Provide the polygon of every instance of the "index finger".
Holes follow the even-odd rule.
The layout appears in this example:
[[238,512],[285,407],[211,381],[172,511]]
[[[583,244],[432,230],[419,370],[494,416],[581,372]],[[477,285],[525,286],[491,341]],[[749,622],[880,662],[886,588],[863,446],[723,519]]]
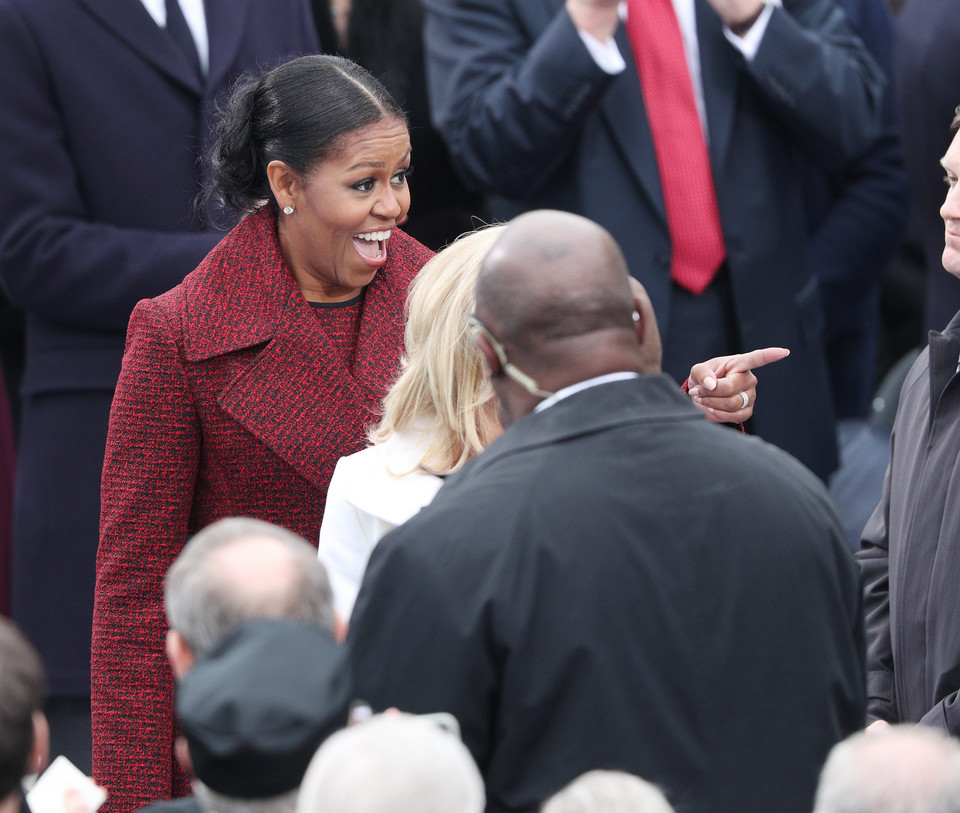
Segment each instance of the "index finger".
[[767,347],[736,355],[725,364],[724,375],[733,372],[746,372],[783,359],[790,354],[790,349],[778,347]]

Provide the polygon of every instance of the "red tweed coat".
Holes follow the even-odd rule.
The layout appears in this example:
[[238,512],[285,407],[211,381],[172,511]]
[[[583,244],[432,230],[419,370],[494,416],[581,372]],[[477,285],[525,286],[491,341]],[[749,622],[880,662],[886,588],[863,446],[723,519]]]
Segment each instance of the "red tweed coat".
[[188,778],[173,760],[173,686],[164,651],[166,627],[162,596],[163,576],[191,533],[224,516],[247,515],[280,524],[311,540],[317,540],[327,486],[337,459],[362,448],[364,429],[395,376],[402,341],[404,304],[408,286],[431,252],[398,230],[389,242],[389,260],[366,289],[353,371],[333,362],[312,308],[304,301],[280,253],[273,217],[263,210],[240,223],[180,285],[160,297],[139,302],[130,320],[122,369],[112,408],[102,483],[101,528],[93,625],[92,682],[94,776],[109,791],[109,813],[125,813],[153,800],[189,793]]

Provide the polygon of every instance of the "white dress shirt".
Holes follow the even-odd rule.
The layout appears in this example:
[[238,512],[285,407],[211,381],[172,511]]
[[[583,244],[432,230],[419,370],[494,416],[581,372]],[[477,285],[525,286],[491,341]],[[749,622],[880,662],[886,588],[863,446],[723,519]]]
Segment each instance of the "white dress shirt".
[[[209,68],[209,42],[203,0],[178,0],[184,16],[195,42],[202,73],[207,76]],[[166,7],[165,0],[141,0],[143,5],[160,28],[166,28]]]

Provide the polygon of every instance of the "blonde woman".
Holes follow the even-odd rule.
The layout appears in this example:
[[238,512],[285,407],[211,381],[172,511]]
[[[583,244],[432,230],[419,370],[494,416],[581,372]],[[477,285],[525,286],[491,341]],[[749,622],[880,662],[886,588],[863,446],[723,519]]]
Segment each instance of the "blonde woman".
[[[401,375],[384,399],[381,422],[368,433],[372,446],[338,461],[330,484],[319,539],[319,558],[327,569],[339,618],[348,621],[371,551],[382,536],[408,519],[432,500],[446,475],[453,473],[492,442],[501,431],[492,388],[485,378],[480,354],[473,342],[469,321],[475,305],[475,283],[483,259],[502,233],[504,225],[494,225],[466,234],[428,261],[409,289]],[[784,357],[788,351],[777,347],[718,358],[694,366],[685,387],[710,420],[717,422],[743,422],[752,414],[757,384],[751,369]],[[647,296],[639,285],[638,296]]]
[[382,421],[368,433],[372,446],[338,461],[331,481],[319,539],[319,558],[327,568],[339,616],[348,620],[370,552],[381,537],[430,502],[446,476],[477,454],[501,432],[491,386],[485,381],[480,355],[474,345],[468,323],[475,301],[474,288],[481,262],[504,228],[498,224],[463,236],[429,261],[415,279],[408,294],[405,350],[400,376],[383,401]]

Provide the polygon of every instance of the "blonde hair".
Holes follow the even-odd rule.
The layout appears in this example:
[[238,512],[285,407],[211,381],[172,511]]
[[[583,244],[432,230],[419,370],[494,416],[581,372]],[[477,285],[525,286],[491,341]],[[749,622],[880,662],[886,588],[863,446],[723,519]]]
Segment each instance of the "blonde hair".
[[481,357],[472,339],[467,320],[474,310],[476,281],[480,267],[489,250],[501,234],[504,225],[494,225],[463,235],[431,259],[418,274],[408,293],[404,355],[399,378],[384,399],[381,420],[369,433],[370,442],[380,444],[397,432],[410,429],[420,422],[427,422],[431,440],[417,466],[435,473],[453,472],[484,448],[500,433],[500,425],[489,403],[493,396],[492,387],[485,380]]

